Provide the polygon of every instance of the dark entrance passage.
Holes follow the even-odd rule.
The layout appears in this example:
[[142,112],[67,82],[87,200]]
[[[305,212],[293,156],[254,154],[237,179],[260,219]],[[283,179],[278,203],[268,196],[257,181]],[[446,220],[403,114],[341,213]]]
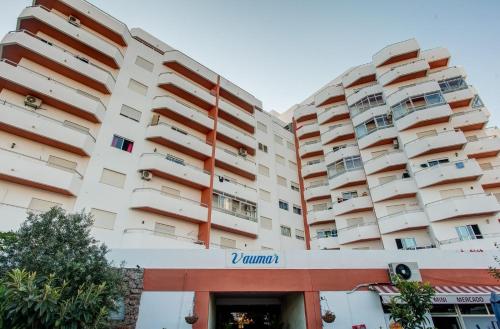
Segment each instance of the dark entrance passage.
[[281,317],[281,312],[280,305],[237,305],[233,306],[225,305],[219,305],[217,309],[216,329],[268,329],[283,328],[283,323]]

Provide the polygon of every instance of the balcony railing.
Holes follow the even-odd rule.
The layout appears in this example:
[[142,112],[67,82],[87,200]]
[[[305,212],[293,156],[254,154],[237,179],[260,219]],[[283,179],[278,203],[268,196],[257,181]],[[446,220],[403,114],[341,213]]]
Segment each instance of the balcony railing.
[[451,162],[438,162],[434,165],[429,165],[426,167],[419,168],[418,170],[414,171],[414,174],[424,171],[424,170],[429,171],[435,169],[444,167],[453,166],[457,168],[458,169],[463,169],[466,163],[468,162],[472,162],[474,160],[468,159],[464,159],[462,160],[458,160]]
[[471,201],[472,203],[474,198],[480,198],[486,196],[491,196],[494,194],[488,193],[476,193],[472,194],[469,194],[454,196],[434,201],[425,204],[426,207],[432,205],[440,204],[446,202],[450,200],[463,199],[464,201],[467,200],[473,200]]
[[164,232],[160,232],[155,230],[144,228],[125,228],[123,231],[124,234],[140,233],[144,233],[172,239],[181,239],[185,240],[190,241],[196,244],[202,244],[203,242],[193,237],[186,236],[177,234],[173,234]]
[[168,127],[173,130],[179,133],[184,135],[189,136],[209,145],[211,145],[211,143],[205,139],[198,137],[192,134],[186,132],[182,130],[181,129],[164,122],[160,122],[154,125],[150,124],[149,126],[164,126]]
[[247,215],[237,212],[219,207],[215,204],[213,204],[213,209],[217,210],[218,211],[232,215],[240,218],[254,222],[256,222],[258,221],[256,215]]
[[353,225],[352,225],[339,229],[338,228],[338,232],[341,232],[351,230],[355,228],[363,227],[368,226],[372,226],[377,225],[377,222],[375,221],[371,221],[367,222],[361,223]]
[[361,139],[377,131],[379,131],[385,129],[394,127],[393,123],[385,126],[379,126],[374,129],[367,131],[364,135],[360,136],[357,136],[358,139]]
[[405,143],[404,146],[405,147],[411,144],[421,140],[423,139],[430,138],[438,136],[443,136],[441,135],[447,134],[459,132],[462,132],[458,129],[453,129],[455,130],[444,131],[440,132],[435,135],[425,135],[414,139]]
[[184,166],[203,172],[207,174],[211,174],[210,173],[209,171],[184,162],[185,161],[169,154],[165,154],[154,152],[152,153],[143,153],[142,152],[141,157],[146,156],[155,156],[160,157],[165,160],[168,161],[172,162],[176,164]]
[[413,213],[420,212],[424,211],[420,208],[418,207],[414,207],[416,208],[407,209],[387,215],[378,218],[378,222],[390,220],[395,217],[397,217],[404,214],[408,214]]
[[470,239],[462,238],[455,238],[443,240],[439,241],[439,244],[442,245],[455,243],[459,243],[465,241],[471,241],[481,239],[497,238],[500,237],[500,232],[498,233],[493,233],[479,234],[469,238]]
[[241,159],[250,163],[255,164],[255,161],[252,160],[246,157],[238,155],[238,154],[232,151],[231,151],[219,146],[216,146],[216,148],[221,150],[229,154],[238,158],[239,159]]
[[363,169],[363,166],[359,166],[361,167],[345,168],[341,171],[339,171],[333,174],[329,174],[329,179],[331,179],[341,175],[347,172],[361,170]]
[[191,199],[177,195],[173,194],[154,188],[136,188],[132,191],[135,192],[154,192],[170,198],[186,201],[190,203],[204,207],[208,206],[204,203]]

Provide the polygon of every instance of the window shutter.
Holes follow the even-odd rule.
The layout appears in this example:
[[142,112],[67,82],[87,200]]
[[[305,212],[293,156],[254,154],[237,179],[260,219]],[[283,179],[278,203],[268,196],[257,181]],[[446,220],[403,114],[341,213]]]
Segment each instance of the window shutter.
[[397,238],[399,239],[395,239],[397,247],[397,249],[403,249],[403,245],[401,239]]
[[102,172],[101,178],[100,181],[102,183],[120,188],[123,188],[125,183],[126,177],[126,175],[109,169],[104,168]]
[[45,200],[40,199],[36,198],[32,198],[30,203],[28,207],[28,209],[42,212],[45,212],[49,210],[53,207],[57,206],[61,207],[63,205],[62,204]]
[[117,214],[115,213],[103,210],[92,208],[90,212],[93,217],[94,222],[93,226],[101,228],[109,229],[113,230],[115,223]]

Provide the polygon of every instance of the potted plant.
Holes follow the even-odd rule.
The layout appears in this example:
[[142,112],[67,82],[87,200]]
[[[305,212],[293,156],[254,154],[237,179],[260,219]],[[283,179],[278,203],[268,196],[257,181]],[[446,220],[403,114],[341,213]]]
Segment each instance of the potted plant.
[[190,324],[194,324],[198,321],[199,317],[195,314],[191,314],[185,317],[185,319],[186,323]]
[[335,321],[336,317],[334,313],[332,311],[328,310],[322,315],[322,320],[327,323],[333,323]]

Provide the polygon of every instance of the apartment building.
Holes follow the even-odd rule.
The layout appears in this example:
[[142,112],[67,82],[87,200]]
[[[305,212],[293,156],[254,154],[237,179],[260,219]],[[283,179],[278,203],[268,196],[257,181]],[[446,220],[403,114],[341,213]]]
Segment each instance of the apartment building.
[[228,80],[140,29],[132,29],[85,1],[59,1],[37,0],[20,13],[15,31],[10,32],[1,40],[0,83],[0,203],[1,231],[16,228],[29,211],[45,211],[56,204],[69,211],[89,210],[95,218],[94,235],[112,248],[175,248],[306,249],[294,136],[287,124],[263,111],[261,101]]
[[306,220],[310,227],[312,247],[322,249],[407,249],[436,248],[466,250],[492,249],[500,234],[500,226],[498,217],[500,192],[499,170],[500,132],[496,127],[488,127],[489,112],[477,91],[467,80],[466,72],[463,67],[451,65],[451,55],[445,47],[423,50],[414,38],[385,47],[372,56],[372,62],[351,68],[302,102],[292,108],[298,145],[301,182],[303,182]]

